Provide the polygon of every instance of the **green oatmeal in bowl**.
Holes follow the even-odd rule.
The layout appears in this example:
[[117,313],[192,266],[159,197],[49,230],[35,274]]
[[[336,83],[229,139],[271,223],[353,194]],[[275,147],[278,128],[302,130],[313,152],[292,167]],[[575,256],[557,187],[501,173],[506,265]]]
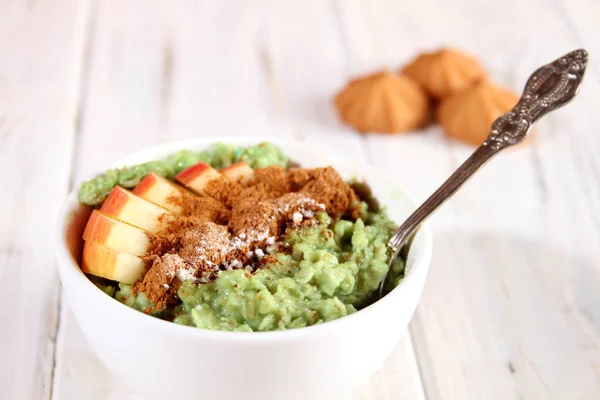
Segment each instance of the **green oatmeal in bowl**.
[[[164,159],[107,171],[80,185],[79,201],[94,208],[83,234],[84,244],[81,268],[100,289],[113,298],[137,310],[175,323],[207,329],[234,331],[265,331],[298,328],[330,321],[355,312],[375,300],[380,283],[387,272],[387,243],[396,227],[370,193],[367,186],[354,179],[345,181],[333,167],[303,168],[292,162],[274,145],[267,143],[245,147],[218,143],[201,152],[183,150]],[[394,288],[404,276],[404,262],[399,256],[391,268],[387,290]]]

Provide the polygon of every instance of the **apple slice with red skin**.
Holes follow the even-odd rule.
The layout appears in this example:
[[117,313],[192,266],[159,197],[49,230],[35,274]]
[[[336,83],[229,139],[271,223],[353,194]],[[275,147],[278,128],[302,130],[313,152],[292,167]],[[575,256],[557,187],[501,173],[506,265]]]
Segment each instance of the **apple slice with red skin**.
[[209,165],[203,162],[199,162],[176,175],[175,179],[184,185],[192,191],[203,196],[211,197],[216,200],[224,204],[227,208],[231,208],[236,198],[242,191],[242,185],[227,178],[215,170]]
[[179,217],[175,214],[134,194],[130,191],[119,186],[115,186],[103,204],[100,210],[104,215],[139,228],[153,233],[157,233]]
[[84,243],[81,270],[85,273],[124,283],[133,284],[142,277],[146,268],[146,263],[141,258],[134,255],[114,250],[100,243],[89,241],[85,241]]
[[91,214],[83,234],[83,239],[86,241],[96,242],[116,251],[127,253],[138,256],[142,256],[146,255],[151,243],[151,236],[152,234],[141,229],[109,217],[98,210],[94,210]]
[[150,173],[134,188],[132,192],[139,197],[162,207],[177,214],[182,215],[184,210],[182,206],[184,198],[188,196],[196,196],[195,194],[181,186],[155,173]]
[[187,168],[175,176],[175,179],[197,194],[205,195],[205,189],[208,183],[214,180],[227,179],[209,165],[209,164],[202,162],[200,162]]
[[252,181],[254,177],[254,171],[247,163],[243,162],[239,162],[231,165],[227,167],[222,168],[219,172],[224,176],[229,179],[235,182],[239,182],[240,184],[245,185]]

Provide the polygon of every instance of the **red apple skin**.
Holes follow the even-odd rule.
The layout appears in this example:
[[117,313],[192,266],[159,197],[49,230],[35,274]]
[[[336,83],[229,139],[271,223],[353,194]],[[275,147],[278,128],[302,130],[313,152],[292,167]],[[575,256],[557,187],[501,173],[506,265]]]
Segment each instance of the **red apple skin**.
[[85,241],[83,251],[81,269],[85,273],[128,284],[133,284],[142,277],[146,269],[146,263],[139,257],[129,254],[116,251],[96,242]]
[[194,180],[194,179],[210,170],[214,170],[208,163],[200,162],[196,164],[189,167],[181,172],[175,176],[175,179],[185,185],[187,185]]
[[136,185],[132,192],[138,196],[143,198],[143,195],[150,191],[153,187],[159,183],[158,181],[157,174],[153,173],[149,173],[145,178]]
[[155,233],[159,232],[179,217],[174,213],[160,206],[143,199],[137,196],[130,191],[117,185],[111,192],[100,209],[102,213],[112,218],[150,232]]
[[83,240],[89,240],[93,238],[93,241],[100,243],[105,243],[110,235],[110,231],[113,229],[114,225],[113,221],[109,219],[98,211],[99,210],[94,210],[90,216],[84,231],[83,236]]
[[201,162],[194,165],[179,173],[175,178],[178,181],[194,192],[202,196],[206,195],[205,190],[209,182],[216,180],[223,180],[227,182],[231,182],[206,163]]
[[118,215],[128,202],[129,198],[125,189],[124,189],[119,186],[115,186],[112,190],[109,195],[103,203],[101,209],[105,214],[110,216],[114,216]]
[[154,173],[150,173],[132,190],[134,194],[148,201],[158,205],[170,211],[180,215],[184,215],[184,209],[181,205],[186,197],[194,197],[198,195],[180,185]]
[[231,165],[227,167],[222,168],[219,172],[224,176],[229,179],[233,181],[238,182],[243,185],[245,185],[251,181],[254,177],[254,171],[247,163],[243,162],[239,162]]
[[147,255],[147,251],[151,244],[152,234],[136,227],[108,217],[98,210],[94,210],[91,214],[83,234],[83,240],[88,241],[95,242],[106,246],[114,250],[138,256],[142,256]]

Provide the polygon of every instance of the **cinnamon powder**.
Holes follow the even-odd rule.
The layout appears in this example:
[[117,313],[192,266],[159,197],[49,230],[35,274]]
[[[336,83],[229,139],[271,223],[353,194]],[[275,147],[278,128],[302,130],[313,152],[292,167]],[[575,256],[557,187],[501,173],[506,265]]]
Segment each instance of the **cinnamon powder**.
[[199,220],[211,221],[220,224],[226,224],[229,218],[230,210],[228,210],[222,202],[211,197],[201,197],[190,194],[186,194],[182,196],[172,196],[166,199],[168,202],[181,207],[183,216],[188,217],[193,217]]
[[180,281],[176,279],[176,270],[185,266],[184,260],[176,254],[165,254],[161,257],[155,256],[151,267],[144,276],[142,280],[135,283],[132,288],[133,293],[140,291],[144,293],[156,306],[144,311],[150,313],[162,309],[168,304],[174,304],[177,300],[176,293],[181,285]]
[[210,181],[205,188],[206,197],[186,196],[170,199],[182,206],[184,217],[170,223],[157,235],[151,235],[151,244],[146,258],[151,266],[143,278],[132,287],[134,292],[142,292],[160,309],[176,299],[176,293],[182,282],[189,279],[202,283],[216,279],[220,270],[245,268],[249,272],[275,261],[275,257],[268,253],[268,249],[278,241],[288,228],[296,228],[313,224],[317,213],[325,211],[334,216],[351,215],[356,198],[354,192],[333,168],[295,169],[288,171],[280,167],[268,167],[256,170],[253,181],[245,188],[235,182],[218,179]]
[[257,169],[254,174],[255,180],[263,183],[283,193],[294,191],[294,187],[291,182],[288,175],[287,171],[283,167],[279,166],[269,166],[261,169]]
[[227,208],[231,208],[235,199],[239,196],[242,191],[243,187],[238,183],[225,178],[221,179],[214,179],[209,181],[206,185],[204,189],[204,193],[208,196],[224,204]]
[[300,190],[300,193],[304,193],[319,202],[324,204],[328,212],[334,214],[341,214],[348,210],[355,200],[355,195],[353,191],[332,167],[318,168],[309,171],[309,179]]
[[182,236],[180,254],[182,258],[200,267],[207,264],[218,265],[222,264],[225,260],[230,242],[230,235],[226,226],[220,225],[210,222],[204,222],[184,232]]

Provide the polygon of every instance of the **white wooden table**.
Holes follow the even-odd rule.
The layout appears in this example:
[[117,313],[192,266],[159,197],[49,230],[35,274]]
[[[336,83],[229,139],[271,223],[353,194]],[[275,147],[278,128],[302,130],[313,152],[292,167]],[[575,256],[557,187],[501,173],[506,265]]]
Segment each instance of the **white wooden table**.
[[0,4],[0,395],[1,399],[138,399],[115,383],[88,347],[61,292],[53,255],[55,217],[67,192],[90,172],[127,153],[162,142],[203,136],[240,135],[286,136],[319,143],[347,157],[362,158],[389,171],[418,200],[424,199],[467,157],[471,149],[445,139],[436,128],[399,136],[358,135],[337,121],[330,99],[349,77],[383,67],[396,68],[421,51],[444,45],[458,46],[479,56],[497,82],[519,91],[531,70],[577,47],[587,48],[592,59],[580,94],[574,103],[542,120],[533,145],[497,157],[430,221],[435,231],[434,259],[422,299],[407,334],[385,366],[364,386],[359,399],[600,399],[600,62],[600,2],[593,0],[482,1],[478,0],[363,1],[349,0],[270,1],[32,0],[3,0]]

